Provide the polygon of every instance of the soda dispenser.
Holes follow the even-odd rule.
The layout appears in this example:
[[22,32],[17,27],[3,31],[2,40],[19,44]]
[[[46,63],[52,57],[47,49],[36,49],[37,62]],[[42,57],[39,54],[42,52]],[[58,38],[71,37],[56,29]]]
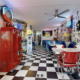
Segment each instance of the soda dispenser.
[[1,49],[0,56],[0,71],[3,72],[8,72],[13,71],[13,70],[21,61],[21,31],[19,29],[12,27],[2,27],[0,33],[0,37],[1,35],[0,40],[0,45]]

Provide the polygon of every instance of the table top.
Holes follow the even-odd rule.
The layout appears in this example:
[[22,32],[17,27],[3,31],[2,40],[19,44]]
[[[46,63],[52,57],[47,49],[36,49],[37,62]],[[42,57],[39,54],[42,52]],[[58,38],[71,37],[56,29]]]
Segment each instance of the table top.
[[52,50],[55,54],[59,54],[64,50],[57,48],[52,48]]
[[64,46],[62,44],[58,44],[48,43],[50,46],[56,46],[54,45],[59,46]]
[[63,51],[72,52],[79,52],[80,50],[76,48],[60,48],[62,49],[56,48],[52,48],[52,50],[54,53],[59,54]]

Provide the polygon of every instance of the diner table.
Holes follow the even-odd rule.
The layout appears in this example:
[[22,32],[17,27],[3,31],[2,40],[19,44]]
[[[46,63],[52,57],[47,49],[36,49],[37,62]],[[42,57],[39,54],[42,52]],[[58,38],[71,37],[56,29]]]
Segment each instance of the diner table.
[[55,46],[55,45],[60,47],[64,46],[61,44],[55,44],[51,43],[53,44],[49,43],[47,43],[51,46]]
[[[80,49],[74,48],[59,48],[61,49],[57,48],[52,48],[53,53],[56,55],[57,54],[61,54],[63,52],[61,51],[73,52],[79,52],[80,50]],[[72,73],[74,73],[74,68],[72,68]]]
[[73,52],[79,52],[80,50],[80,49],[74,48],[52,48],[52,51],[56,54],[61,54],[62,51]]

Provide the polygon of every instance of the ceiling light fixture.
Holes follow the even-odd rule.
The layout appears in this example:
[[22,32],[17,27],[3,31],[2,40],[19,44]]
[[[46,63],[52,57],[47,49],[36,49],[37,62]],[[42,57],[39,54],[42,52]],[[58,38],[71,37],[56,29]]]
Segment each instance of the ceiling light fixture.
[[55,18],[58,18],[56,15]]

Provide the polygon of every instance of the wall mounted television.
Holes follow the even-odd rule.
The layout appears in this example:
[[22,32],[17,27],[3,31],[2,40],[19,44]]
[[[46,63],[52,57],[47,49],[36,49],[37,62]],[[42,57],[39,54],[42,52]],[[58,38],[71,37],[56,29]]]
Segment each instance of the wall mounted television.
[[45,37],[49,37],[52,36],[52,31],[42,31],[42,35]]

